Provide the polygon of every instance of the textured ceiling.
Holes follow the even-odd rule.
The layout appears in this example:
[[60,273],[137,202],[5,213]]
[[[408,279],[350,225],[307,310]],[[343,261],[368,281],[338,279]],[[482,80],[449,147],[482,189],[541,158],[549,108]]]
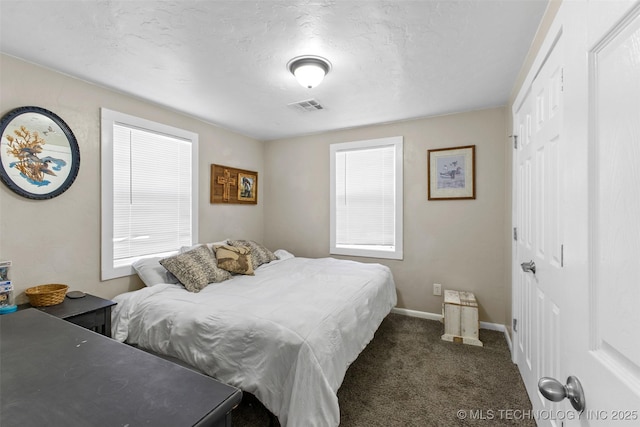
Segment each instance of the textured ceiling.
[[[332,130],[505,105],[546,6],[547,0],[369,1],[60,1],[0,0],[0,50],[4,53],[153,102],[261,140],[267,140]],[[287,61],[298,55],[320,55],[330,60],[333,67],[321,85],[310,90],[300,86],[286,68]],[[324,110],[305,112],[286,105],[312,98],[323,104]]]

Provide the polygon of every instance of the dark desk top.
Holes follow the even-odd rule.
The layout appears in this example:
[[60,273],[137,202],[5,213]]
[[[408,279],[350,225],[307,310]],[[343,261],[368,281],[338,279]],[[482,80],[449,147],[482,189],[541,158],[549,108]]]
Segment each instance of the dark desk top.
[[[66,296],[62,303],[51,306],[37,307],[33,307],[39,310],[57,317],[64,319],[85,313],[90,311],[94,311],[99,309],[116,305],[114,301],[104,299],[88,294],[87,293],[84,297],[75,299],[67,298]],[[18,306],[20,310],[30,308],[32,307],[29,303]]]
[[3,427],[36,425],[59,426],[178,426],[207,425],[221,418],[241,401],[241,394],[239,390],[208,377],[108,338],[35,309],[28,309],[0,316],[0,423]]

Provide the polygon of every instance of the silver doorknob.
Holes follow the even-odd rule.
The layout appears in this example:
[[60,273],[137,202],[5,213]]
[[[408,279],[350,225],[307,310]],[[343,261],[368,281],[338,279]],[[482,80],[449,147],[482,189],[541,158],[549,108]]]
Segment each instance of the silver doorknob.
[[535,276],[536,270],[536,266],[534,261],[532,260],[528,262],[523,262],[521,265],[521,267],[524,272],[528,272],[531,271]]
[[567,397],[574,409],[581,413],[584,411],[586,403],[582,386],[578,379],[574,376],[569,376],[566,385],[562,384],[554,378],[544,377],[539,380],[538,385],[539,390],[544,397],[549,400],[557,403]]

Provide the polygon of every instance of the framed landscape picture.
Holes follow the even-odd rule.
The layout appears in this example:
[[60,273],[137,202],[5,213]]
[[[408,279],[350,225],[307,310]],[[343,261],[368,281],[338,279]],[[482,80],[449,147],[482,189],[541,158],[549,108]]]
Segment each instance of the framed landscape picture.
[[475,145],[428,150],[428,156],[427,160],[428,170],[428,200],[439,200],[472,199],[476,199],[475,184]]

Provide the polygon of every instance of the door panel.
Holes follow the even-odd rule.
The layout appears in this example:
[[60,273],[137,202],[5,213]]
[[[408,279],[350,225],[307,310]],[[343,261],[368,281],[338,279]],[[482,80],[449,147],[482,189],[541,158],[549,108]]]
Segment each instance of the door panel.
[[[594,350],[608,353],[613,359],[626,359],[637,368],[640,364],[640,347],[629,344],[639,338],[639,331],[633,327],[640,324],[640,311],[626,301],[640,301],[640,268],[640,234],[637,226],[629,225],[639,223],[640,201],[640,117],[640,15],[624,25],[593,52],[592,87],[594,91],[594,108],[592,118],[595,129],[594,152],[595,188],[593,188],[595,203],[593,229],[593,261],[595,305],[591,315],[598,320],[596,324]],[[638,380],[638,370],[629,370],[628,374]]]
[[[562,97],[561,82],[563,73],[562,62],[563,39],[559,38],[532,84],[536,99],[536,125],[532,137],[537,154],[536,159],[536,176],[537,184],[535,190],[536,206],[534,210],[537,239],[536,263],[537,271],[533,279],[538,288],[540,308],[538,323],[540,327],[536,341],[541,359],[538,363],[540,369],[531,385],[532,392],[540,403],[540,408],[549,411],[557,409],[563,405],[547,401],[537,390],[537,380],[544,376],[553,376],[561,370],[561,342],[558,338],[565,304],[562,298],[562,290],[561,265],[558,261],[562,236],[560,216],[561,208],[560,190],[562,179],[559,169],[561,165],[559,150],[562,143]],[[539,420],[540,425],[559,425],[557,419]]]
[[[558,417],[537,418],[538,425],[581,426],[640,425],[640,225],[640,0],[586,1],[563,2],[536,62],[537,74],[523,91],[524,100],[514,114],[515,131],[522,136],[523,143],[514,154],[514,221],[522,234],[514,243],[514,314],[523,327],[514,331],[514,356],[535,410],[551,410]],[[580,416],[566,400],[551,404],[536,390],[539,377],[550,376],[564,383],[571,374],[581,381],[586,399],[586,409]],[[531,257],[536,261],[537,274],[523,273],[519,264]],[[534,128],[528,127],[529,114]]]
[[[562,230],[560,217],[561,207],[561,175],[559,170],[562,165],[560,158],[562,107],[562,90],[561,41],[558,41],[533,82],[515,118],[516,127],[521,141],[515,155],[516,175],[515,216],[519,233],[514,260],[515,306],[519,307],[516,314],[520,326],[516,332],[516,353],[514,357],[522,375],[535,411],[550,410],[558,406],[544,399],[537,389],[538,377],[555,375],[560,369],[561,342],[560,338],[562,305],[560,297],[561,243]],[[522,271],[519,264],[533,260],[536,265],[536,274]],[[540,425],[556,425],[556,420],[543,420]]]
[[[625,408],[636,410],[633,421],[640,425],[640,313],[637,306],[640,299],[640,125],[640,5],[636,5],[613,20],[611,26],[590,34],[590,38],[599,40],[589,52],[590,137],[589,192],[591,218],[589,222],[590,272],[590,300],[584,311],[583,318],[589,326],[589,338],[585,355],[585,372],[595,372],[607,379],[597,380],[609,390],[605,392],[599,387],[591,391],[591,379],[587,380],[591,401],[600,405],[595,407],[612,411]],[[602,12],[598,5],[591,5],[589,15],[594,16]],[[610,402],[612,394],[620,399],[615,403]]]
[[532,342],[533,338],[532,327],[532,313],[534,309],[534,288],[532,284],[532,275],[522,271],[520,263],[533,258],[532,252],[533,242],[533,230],[531,209],[532,205],[532,164],[530,156],[531,147],[532,103],[530,93],[525,99],[516,117],[518,141],[515,158],[516,169],[515,198],[516,207],[515,214],[517,230],[513,274],[515,310],[514,317],[519,321],[514,330],[514,335],[516,344],[514,360],[518,365],[526,385],[534,380],[539,369],[532,363]]

